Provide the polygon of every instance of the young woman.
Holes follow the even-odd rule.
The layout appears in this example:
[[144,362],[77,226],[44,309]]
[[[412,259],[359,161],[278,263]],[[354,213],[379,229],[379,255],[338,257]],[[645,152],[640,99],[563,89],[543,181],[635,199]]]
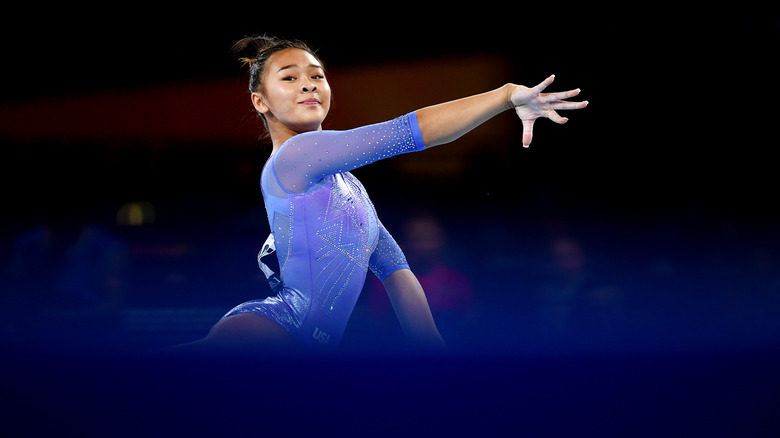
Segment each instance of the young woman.
[[345,131],[323,131],[321,126],[330,108],[331,91],[322,62],[304,43],[257,35],[238,41],[234,48],[249,67],[251,102],[264,123],[273,145],[273,150],[261,173],[261,188],[272,233],[268,243],[275,244],[281,281],[276,295],[265,299],[246,302],[229,311],[198,344],[205,346],[226,346],[254,350],[294,346],[317,349],[332,349],[338,346],[369,269],[379,277],[388,293],[400,323],[409,340],[420,346],[439,348],[445,346],[433,319],[423,290],[407,263],[401,250],[379,220],[364,188],[349,171],[387,157],[425,149],[451,142],[501,112],[514,109],[523,123],[523,147],[529,147],[534,121],[541,116],[558,123],[567,122],[555,111],[585,108],[587,102],[564,101],[579,94],[579,90],[547,94],[541,92],[554,81],[552,76],[533,88],[509,84],[485,93],[421,109],[389,121]]

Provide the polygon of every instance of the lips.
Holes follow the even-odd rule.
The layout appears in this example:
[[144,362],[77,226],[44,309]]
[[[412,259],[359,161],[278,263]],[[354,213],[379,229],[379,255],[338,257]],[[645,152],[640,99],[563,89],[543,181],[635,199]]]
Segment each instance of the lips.
[[319,105],[321,102],[317,99],[313,98],[309,98],[298,103],[300,104],[310,106]]

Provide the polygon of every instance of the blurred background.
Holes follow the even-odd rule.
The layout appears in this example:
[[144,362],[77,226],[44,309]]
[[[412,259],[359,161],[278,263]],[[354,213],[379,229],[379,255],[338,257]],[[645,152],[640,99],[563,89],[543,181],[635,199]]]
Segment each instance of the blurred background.
[[[254,257],[269,232],[257,179],[270,149],[249,102],[245,73],[229,51],[232,43],[245,35],[264,32],[307,40],[327,64],[335,101],[325,128],[342,129],[390,119],[420,107],[485,91],[511,81],[532,86],[554,72],[556,90],[580,87],[591,105],[562,127],[541,119],[531,149],[519,148],[522,129],[512,113],[502,114],[448,147],[391,159],[354,171],[367,187],[383,221],[403,245],[418,275],[430,281],[430,299],[450,343],[466,347],[525,351],[538,348],[589,349],[719,348],[777,346],[780,283],[775,163],[768,155],[777,143],[772,110],[761,105],[772,96],[780,23],[761,18],[703,22],[626,18],[491,27],[489,14],[456,12],[370,19],[332,12],[281,20],[284,10],[256,14],[216,10],[152,14],[144,11],[86,14],[52,10],[40,15],[8,16],[2,39],[5,61],[0,107],[3,188],[2,239],[3,294],[2,343],[9,348],[38,343],[87,347],[100,344],[145,349],[196,339],[233,305],[269,294]],[[380,333],[397,342],[397,325],[371,275],[349,328],[344,348],[359,348]]]
[[[540,429],[593,424],[603,414],[616,412],[629,429],[640,423],[668,436],[667,426],[695,432],[702,423],[721,426],[733,407],[725,399],[749,400],[731,426],[740,431],[763,432],[778,395],[755,390],[771,384],[780,336],[780,221],[777,200],[775,107],[780,21],[761,16],[696,19],[659,17],[618,10],[511,12],[485,5],[481,11],[449,5],[423,13],[410,6],[384,5],[375,10],[297,4],[177,8],[168,13],[142,6],[120,9],[57,7],[41,10],[23,7],[4,16],[0,42],[4,59],[0,89],[0,175],[2,179],[0,344],[10,397],[5,405],[26,425],[43,411],[55,417],[48,424],[141,426],[132,410],[149,405],[144,412],[159,421],[177,401],[188,418],[203,408],[176,391],[197,380],[205,396],[222,397],[226,382],[173,366],[166,378],[168,397],[152,398],[144,391],[164,381],[104,370],[78,363],[52,374],[49,361],[10,361],[14,356],[143,353],[201,338],[224,313],[241,302],[271,294],[254,258],[269,232],[259,187],[259,173],[270,149],[248,99],[247,74],[229,51],[234,40],[262,32],[308,41],[325,61],[335,100],[325,128],[344,129],[389,119],[415,109],[515,82],[531,86],[556,73],[555,91],[580,87],[590,107],[572,114],[567,125],[537,121],[532,148],[521,148],[521,126],[508,111],[448,146],[385,160],[355,171],[369,192],[383,222],[400,243],[425,288],[441,332],[464,361],[436,370],[385,359],[375,368],[326,363],[325,371],[355,381],[341,397],[371,397],[374,406],[351,402],[354,424],[392,423],[397,432],[407,423],[390,421],[396,390],[418,396],[400,405],[420,425],[422,411],[458,432],[484,429],[466,418],[543,419]],[[379,283],[370,273],[342,344],[343,353],[404,351],[403,336]],[[100,403],[103,388],[126,391],[124,412]],[[283,362],[290,374],[274,369],[280,386],[307,366]],[[333,392],[331,384],[296,381],[298,390]],[[322,403],[318,422],[341,415],[337,404]],[[717,354],[720,360],[677,360],[690,354]],[[270,390],[287,403],[297,402],[291,395],[270,383]],[[82,406],[104,420],[82,420]],[[248,404],[237,412],[254,416],[256,404]],[[269,381],[259,378],[252,388],[269,390]],[[500,396],[511,396],[515,404],[495,405]],[[558,421],[557,409],[566,409],[570,422]],[[519,418],[513,408],[522,405],[528,414]],[[64,411],[61,399],[76,403]]]

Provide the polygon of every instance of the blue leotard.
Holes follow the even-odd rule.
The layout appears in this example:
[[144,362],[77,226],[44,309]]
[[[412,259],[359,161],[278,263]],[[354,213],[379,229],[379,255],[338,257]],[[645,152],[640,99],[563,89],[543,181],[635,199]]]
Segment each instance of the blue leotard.
[[243,313],[253,313],[265,316],[280,324],[304,346],[335,348],[339,343],[362,288],[369,268],[382,280],[396,270],[409,267],[402,251],[378,219],[376,212],[363,186],[349,171],[384,158],[425,148],[415,114],[411,113],[392,120],[345,131],[316,131],[297,135],[285,142],[265,164],[261,178],[261,187],[270,226],[275,242],[283,288],[276,295],[265,299],[246,302],[229,311],[225,317]]

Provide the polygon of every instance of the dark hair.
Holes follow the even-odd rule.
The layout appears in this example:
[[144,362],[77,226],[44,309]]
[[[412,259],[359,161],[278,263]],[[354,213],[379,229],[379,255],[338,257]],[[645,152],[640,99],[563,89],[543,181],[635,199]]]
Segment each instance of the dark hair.
[[[249,72],[249,93],[257,92],[262,85],[262,78],[267,62],[272,55],[283,50],[290,49],[299,49],[309,52],[322,66],[323,63],[312,49],[305,42],[295,39],[281,39],[268,34],[248,36],[234,43],[233,47],[233,51],[244,65],[248,66]],[[268,133],[268,127],[264,114],[258,113],[262,119]]]
[[249,82],[249,91],[254,92],[258,91],[261,85],[261,81],[262,75],[265,69],[265,64],[272,55],[283,50],[292,48],[299,49],[309,52],[322,66],[322,62],[317,56],[315,52],[305,43],[299,40],[293,39],[287,40],[264,34],[265,35],[252,36],[246,37],[234,43],[233,50],[239,57],[239,61],[248,66],[250,75]]

